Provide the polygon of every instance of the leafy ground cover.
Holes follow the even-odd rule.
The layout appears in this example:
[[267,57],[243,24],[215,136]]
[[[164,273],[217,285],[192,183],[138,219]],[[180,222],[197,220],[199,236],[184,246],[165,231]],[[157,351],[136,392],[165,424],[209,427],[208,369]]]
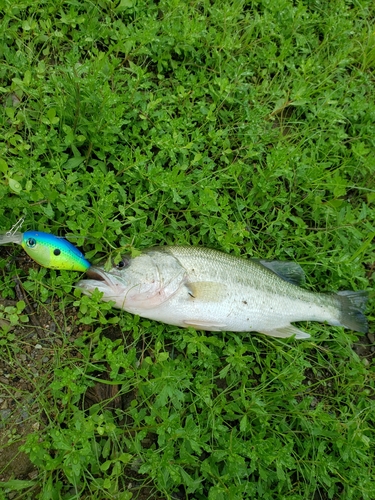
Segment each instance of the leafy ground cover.
[[[157,244],[204,245],[242,256],[295,260],[305,268],[311,290],[372,289],[375,266],[375,154],[375,59],[374,6],[372,1],[211,0],[140,0],[100,1],[3,0],[0,28],[0,227],[6,232],[21,216],[27,218],[24,227],[66,236],[94,261]],[[0,255],[0,479],[0,498],[13,499],[267,499],[375,499],[374,458],[374,300],[369,303],[370,334],[363,336],[317,323],[301,325],[313,335],[308,341],[270,339],[260,335],[212,334],[166,326],[113,310],[97,296],[83,298],[74,287],[79,273],[50,271],[38,267],[17,248],[2,248]]]

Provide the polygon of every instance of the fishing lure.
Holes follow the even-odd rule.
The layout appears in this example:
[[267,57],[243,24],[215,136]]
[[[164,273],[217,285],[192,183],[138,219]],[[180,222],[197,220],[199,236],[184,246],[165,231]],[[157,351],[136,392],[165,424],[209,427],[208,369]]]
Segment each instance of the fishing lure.
[[27,254],[41,266],[52,269],[67,270],[85,272],[91,265],[85,258],[83,254],[73,245],[63,238],[58,237],[48,233],[38,231],[14,232],[11,231],[4,235],[0,235],[0,244],[15,243],[21,245]]

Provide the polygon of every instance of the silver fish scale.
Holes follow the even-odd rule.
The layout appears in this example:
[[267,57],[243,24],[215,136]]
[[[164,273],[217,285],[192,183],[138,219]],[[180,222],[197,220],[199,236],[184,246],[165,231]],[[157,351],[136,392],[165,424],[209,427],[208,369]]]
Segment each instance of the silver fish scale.
[[[226,308],[225,315],[235,318],[234,323],[241,322],[241,317],[253,328],[258,328],[258,322],[267,323],[267,328],[279,326],[294,321],[323,319],[328,320],[337,315],[338,304],[334,295],[313,293],[285,281],[274,273],[257,262],[225,254],[212,249],[197,247],[170,247],[161,251],[166,251],[174,256],[186,270],[189,282],[199,281],[218,282],[226,286],[227,290],[225,301],[218,302],[216,311],[224,312]],[[233,324],[230,329],[242,330],[244,326],[236,328]]]
[[188,272],[189,277],[193,276],[200,281],[218,281],[235,286],[236,285],[241,285],[274,295],[283,295],[295,300],[311,300],[312,295],[315,299],[320,298],[325,305],[327,300],[327,295],[313,293],[287,282],[265,267],[253,260],[246,260],[246,259],[226,254],[209,248],[185,247],[167,247],[165,251],[170,253],[179,260],[181,264]]
[[[91,270],[91,280],[82,280],[76,285],[89,295],[97,287],[103,294],[103,300],[114,300],[117,307],[150,319],[173,325],[213,331],[258,331],[271,336],[284,337],[294,335],[298,338],[308,338],[308,334],[290,324],[297,321],[326,321],[332,325],[340,325],[361,332],[366,332],[368,327],[364,312],[368,293],[347,291],[334,294],[313,293],[291,283],[286,278],[300,283],[303,272],[298,265],[278,262],[265,263],[236,257],[203,247],[154,247],[131,259],[128,266],[105,273],[103,269]],[[96,275],[102,279],[96,280]]]

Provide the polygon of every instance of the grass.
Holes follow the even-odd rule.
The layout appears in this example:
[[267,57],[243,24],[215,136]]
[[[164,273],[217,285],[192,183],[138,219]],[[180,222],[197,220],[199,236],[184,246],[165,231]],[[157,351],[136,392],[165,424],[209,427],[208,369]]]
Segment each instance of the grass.
[[[26,227],[68,236],[94,263],[119,251],[134,251],[158,244],[205,245],[237,255],[298,261],[304,267],[311,290],[373,289],[375,196],[375,61],[374,6],[372,0],[298,1],[283,0],[231,1],[133,0],[97,1],[4,0],[0,37],[0,96],[0,226],[5,232],[22,216]],[[1,399],[17,412],[32,394],[25,438],[13,420],[3,422],[3,455],[16,442],[38,469],[31,477],[11,471],[0,485],[0,498],[129,500],[146,498],[203,500],[242,499],[374,499],[374,383],[373,336],[362,337],[341,329],[317,324],[302,325],[313,335],[310,341],[269,339],[261,335],[211,334],[167,326],[115,311],[97,297],[82,297],[74,288],[79,273],[49,271],[22,261],[22,249],[2,253],[0,288],[5,305],[0,304],[0,375],[9,375],[10,387],[0,378]],[[17,294],[15,274],[42,324],[36,338],[31,314]],[[98,382],[112,393],[86,405]],[[37,341],[49,362],[29,363]],[[370,332],[374,331],[374,302],[369,303]]]

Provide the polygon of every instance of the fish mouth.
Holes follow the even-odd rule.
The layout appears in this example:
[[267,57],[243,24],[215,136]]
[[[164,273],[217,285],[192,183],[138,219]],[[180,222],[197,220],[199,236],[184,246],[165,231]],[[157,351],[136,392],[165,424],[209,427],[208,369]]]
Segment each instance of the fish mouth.
[[101,292],[110,289],[114,289],[116,282],[112,279],[110,275],[103,270],[99,268],[95,267],[91,267],[86,271],[87,279],[83,279],[79,281],[75,286],[87,292],[92,292],[97,287]]
[[94,279],[100,281],[107,281],[106,276],[106,275],[101,269],[93,267],[90,267],[86,272],[87,276],[91,279]]

